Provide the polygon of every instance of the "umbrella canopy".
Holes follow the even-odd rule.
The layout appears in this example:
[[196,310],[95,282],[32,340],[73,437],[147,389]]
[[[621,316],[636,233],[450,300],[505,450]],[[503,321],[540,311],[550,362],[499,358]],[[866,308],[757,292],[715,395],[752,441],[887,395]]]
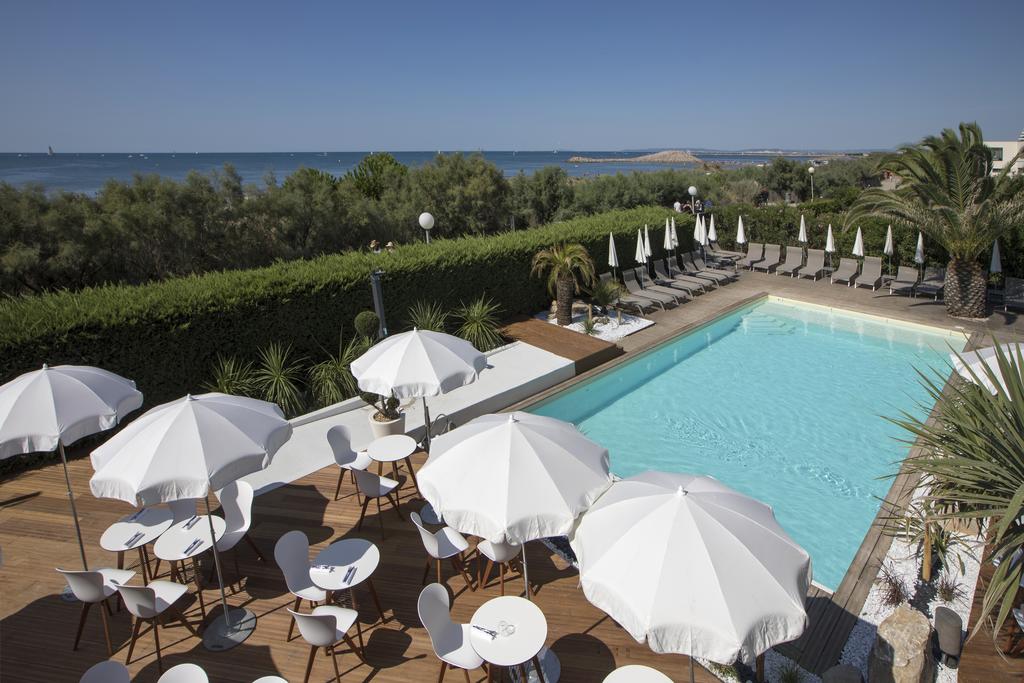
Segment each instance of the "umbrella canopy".
[[663,242],[663,247],[666,251],[670,251],[673,247],[672,238],[671,228],[671,224],[669,218],[666,218],[665,225],[665,230]]
[[893,255],[894,251],[893,235],[891,225],[888,225],[885,243],[883,249],[883,253],[888,256]]
[[973,351],[950,355],[954,368],[961,377],[982,387],[994,395],[998,394],[997,383],[1005,394],[1007,387],[1000,366],[1000,356],[1005,363],[1015,359],[1018,370],[1024,369],[1024,344],[1018,343],[1002,344],[998,347],[988,347]]
[[98,368],[67,365],[51,367],[44,365],[41,369],[24,374],[0,387],[0,460],[21,454],[58,449],[59,444],[67,445],[79,439],[115,427],[123,416],[141,407],[144,395],[135,388],[135,382]]
[[862,257],[864,256],[863,235],[860,227],[858,227],[857,231],[854,245],[852,251],[853,256]]
[[701,235],[701,219],[698,214],[695,218],[694,232],[693,235],[694,242],[699,243],[701,242],[700,233]]
[[707,245],[707,229],[706,224],[702,216],[698,216],[698,243],[703,246]]
[[637,263],[647,263],[647,257],[644,245],[642,232],[638,229],[637,244],[635,254],[634,256]]
[[717,234],[716,230],[715,225],[714,215],[712,213],[710,220],[710,226],[708,231],[707,240],[710,242],[717,242]]
[[607,449],[588,439],[571,424],[553,418],[518,412],[509,414],[483,415],[436,439],[427,462],[418,473],[419,490],[447,524],[463,533],[473,534],[494,542],[522,543],[541,538],[569,534],[576,520],[611,484]]
[[831,224],[828,225],[826,242],[825,249],[826,253],[832,254],[836,251],[834,238],[833,231]]
[[802,243],[806,243],[808,241],[807,234],[805,219],[804,215],[801,213],[799,233],[798,236],[798,241]]
[[919,264],[923,264],[925,261],[923,235],[920,231],[917,243],[915,252],[914,261]]
[[608,265],[613,268],[619,267],[619,262],[613,234],[611,231],[609,234],[609,250]]
[[745,244],[747,240],[742,219],[742,215],[738,219],[736,238],[736,243],[740,245]]
[[990,273],[1001,273],[1001,260],[998,239],[993,244],[992,254],[990,264]]
[[156,407],[148,411],[96,450],[90,456],[95,472],[89,483],[95,497],[118,499],[134,505],[151,505],[183,499],[205,498],[210,489],[218,490],[241,477],[265,468],[276,451],[291,437],[292,427],[276,404],[255,399],[216,393],[188,396]]
[[679,240],[677,234],[675,219],[676,218],[672,217],[671,222],[671,230],[672,248],[679,248]]
[[646,256],[648,257],[652,256],[653,251],[652,253],[649,231],[648,227],[645,223],[644,230],[644,251]]
[[416,398],[440,395],[475,381],[487,365],[486,357],[468,342],[452,335],[424,330],[415,330],[386,337],[350,364],[361,390],[387,396],[393,395],[399,399]]
[[570,542],[579,562],[581,584],[588,600],[611,616],[639,642],[645,641],[657,653],[680,653],[728,664],[738,658],[749,661],[775,644],[797,639],[806,627],[805,597],[811,580],[810,555],[790,538],[777,522],[770,507],[732,490],[712,478],[649,471],[614,483],[582,518]]

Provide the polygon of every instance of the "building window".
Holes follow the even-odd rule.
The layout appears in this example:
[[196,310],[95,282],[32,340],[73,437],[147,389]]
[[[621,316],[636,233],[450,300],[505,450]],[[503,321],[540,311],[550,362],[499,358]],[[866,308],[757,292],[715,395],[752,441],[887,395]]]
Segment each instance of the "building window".
[[1003,149],[1000,147],[990,147],[993,157],[993,161],[1003,161]]

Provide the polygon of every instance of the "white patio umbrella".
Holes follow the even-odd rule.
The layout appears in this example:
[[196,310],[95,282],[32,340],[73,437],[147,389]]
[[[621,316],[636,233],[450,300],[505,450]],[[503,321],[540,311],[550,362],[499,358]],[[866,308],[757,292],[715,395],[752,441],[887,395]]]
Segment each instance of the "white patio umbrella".
[[923,235],[920,231],[915,251],[914,261],[918,264],[919,268],[924,264],[925,260]]
[[747,240],[742,219],[742,215],[738,219],[736,238],[736,243],[739,245],[745,244]]
[[831,224],[828,224],[827,236],[826,238],[825,251],[829,257],[829,265],[831,268],[832,262],[832,254],[836,251],[833,230]]
[[[139,507],[188,499],[204,499],[211,539],[216,538],[208,498],[210,490],[216,491],[246,475],[264,469],[277,451],[292,436],[292,427],[276,404],[255,399],[216,393],[189,396],[152,408],[96,450],[90,456],[95,472],[90,481],[91,491],[96,497],[118,499]],[[228,610],[219,554],[213,542],[214,559],[220,586],[223,614],[208,625],[203,633],[204,645],[210,650],[226,650],[244,641],[255,628],[256,616],[247,609]]]
[[675,218],[673,216],[671,219],[671,236],[673,249],[679,248],[679,240],[677,234]]
[[665,225],[665,230],[663,242],[663,247],[666,252],[670,252],[673,248],[672,234],[671,229],[671,224],[669,218],[666,218]]
[[644,245],[642,232],[638,228],[637,244],[634,257],[636,262],[641,265],[641,284],[643,283],[646,273],[647,254]]
[[770,507],[735,491],[709,477],[649,471],[614,483],[581,519],[570,542],[579,563],[581,585],[588,600],[607,613],[631,635],[658,653],[679,653],[727,664],[739,658],[749,662],[774,645],[798,638],[807,626],[805,599],[811,580],[810,555],[790,538],[776,520]]
[[652,253],[649,231],[648,227],[645,223],[644,230],[644,250],[645,254],[648,258],[652,256],[653,252]]
[[853,256],[862,257],[864,256],[863,234],[860,227],[858,227],[857,230],[855,241],[852,251]]
[[1001,260],[998,239],[993,244],[992,254],[990,264],[990,273],[1001,273]]
[[806,244],[808,240],[806,227],[805,218],[802,213],[800,219],[800,224],[798,237],[798,241],[803,244]]
[[394,396],[399,399],[420,398],[423,406],[425,434],[424,445],[430,449],[430,420],[426,397],[440,395],[474,382],[487,365],[486,357],[469,342],[454,336],[438,332],[415,330],[390,336],[379,342],[350,364],[351,370],[361,390],[385,396]]
[[883,248],[883,252],[887,258],[887,271],[891,276],[891,267],[889,261],[894,252],[894,248],[892,228],[890,223],[887,229],[886,240]]
[[965,379],[979,385],[994,395],[998,394],[997,383],[1005,395],[1007,388],[999,362],[1001,355],[1004,361],[1016,360],[1018,370],[1024,369],[1024,344],[1018,343],[999,344],[999,347],[987,347],[974,351],[950,354],[950,358],[957,373]]
[[710,220],[710,226],[708,232],[707,238],[708,242],[717,242],[717,232],[716,232],[714,215],[712,213]]
[[701,218],[699,214],[695,216],[695,223],[694,227],[693,238],[695,243],[700,243]]
[[51,367],[43,365],[41,369],[24,374],[0,387],[0,460],[27,453],[58,450],[60,456],[83,568],[89,570],[67,464],[65,446],[87,436],[113,428],[127,414],[141,407],[144,395],[135,388],[135,382],[95,367],[66,365]]
[[619,261],[615,244],[613,232],[609,232],[609,251],[608,264],[613,270],[613,275],[616,268],[619,268]]

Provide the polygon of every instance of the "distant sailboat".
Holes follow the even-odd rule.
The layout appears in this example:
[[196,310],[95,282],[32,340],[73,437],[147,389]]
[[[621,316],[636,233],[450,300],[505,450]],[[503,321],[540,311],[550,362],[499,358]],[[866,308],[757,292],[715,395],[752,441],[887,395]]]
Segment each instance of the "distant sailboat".
[[54,150],[53,150],[52,146],[48,146],[48,156],[54,156],[55,154]]

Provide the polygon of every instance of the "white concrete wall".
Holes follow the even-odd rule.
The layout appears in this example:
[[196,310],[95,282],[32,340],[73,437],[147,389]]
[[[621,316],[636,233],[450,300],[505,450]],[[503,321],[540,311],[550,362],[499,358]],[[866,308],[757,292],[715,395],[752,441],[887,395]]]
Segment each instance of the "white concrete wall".
[[[994,150],[1001,150],[1002,154],[1002,160],[994,161],[993,166],[994,172],[1000,172],[1009,161],[1017,154],[1020,149],[1024,148],[1024,141],[985,141],[985,145]],[[1011,172],[1015,174],[1020,173],[1024,173],[1024,158],[1015,163]]]

